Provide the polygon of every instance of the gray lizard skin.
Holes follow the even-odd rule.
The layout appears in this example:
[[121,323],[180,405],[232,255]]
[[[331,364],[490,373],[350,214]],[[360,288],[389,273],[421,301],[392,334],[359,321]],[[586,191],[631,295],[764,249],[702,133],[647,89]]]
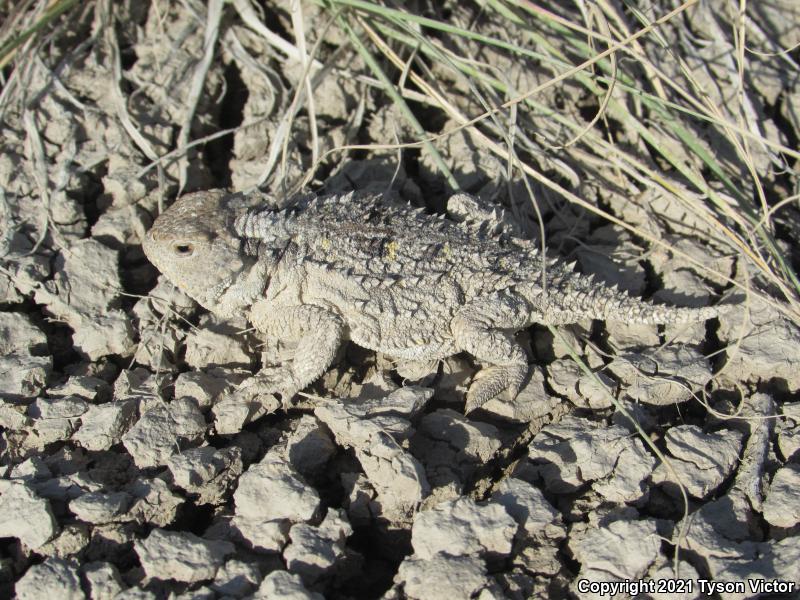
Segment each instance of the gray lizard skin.
[[679,323],[704,320],[718,315],[714,307],[683,308],[651,304],[593,281],[558,259],[544,259],[534,246],[506,235],[491,233],[492,224],[458,223],[403,205],[383,201],[380,196],[356,193],[309,198],[283,210],[253,205],[252,198],[217,190],[187,194],[157,218],[142,245],[149,260],[171,281],[207,309],[222,316],[244,315],[265,336],[298,341],[292,362],[260,373],[263,389],[291,396],[315,380],[329,367],[341,342],[346,339],[399,360],[430,361],[465,351],[485,364],[468,389],[466,411],[472,411],[507,388],[514,398],[528,371],[526,354],[514,338],[514,333],[533,324],[564,324],[586,319],[609,319],[632,323]]

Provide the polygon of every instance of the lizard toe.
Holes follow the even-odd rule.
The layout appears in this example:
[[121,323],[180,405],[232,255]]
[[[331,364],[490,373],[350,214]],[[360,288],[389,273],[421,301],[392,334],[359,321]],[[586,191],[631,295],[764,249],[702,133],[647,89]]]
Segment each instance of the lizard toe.
[[494,365],[485,368],[478,372],[468,390],[465,413],[469,413],[475,410],[508,389],[511,400],[515,398],[522,384],[527,373],[527,365],[512,365],[506,366]]

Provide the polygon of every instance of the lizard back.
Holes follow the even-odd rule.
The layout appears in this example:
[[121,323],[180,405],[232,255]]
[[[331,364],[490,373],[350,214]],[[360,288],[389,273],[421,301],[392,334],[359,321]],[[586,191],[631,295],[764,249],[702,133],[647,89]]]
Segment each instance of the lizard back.
[[293,253],[300,261],[313,263],[347,275],[372,280],[378,285],[408,279],[437,280],[447,276],[459,283],[465,291],[498,290],[532,280],[540,275],[542,263],[540,255],[535,249],[525,247],[503,235],[492,235],[480,228],[459,223],[427,213],[423,210],[383,200],[377,195],[351,193],[343,196],[324,196],[303,200],[284,210],[253,209],[238,219],[235,226],[238,234],[248,239],[257,239],[273,248],[294,244],[296,248]]

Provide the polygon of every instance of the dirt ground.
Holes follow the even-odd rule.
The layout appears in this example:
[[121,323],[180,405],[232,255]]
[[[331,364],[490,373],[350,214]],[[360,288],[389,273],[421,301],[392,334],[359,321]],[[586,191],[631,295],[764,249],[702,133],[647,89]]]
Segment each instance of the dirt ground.
[[[800,598],[800,315],[795,278],[799,248],[800,10],[795,2],[666,1],[636,6],[624,3],[408,2],[409,21],[350,2],[102,0],[77,4],[17,46],[3,69],[0,120],[0,597],[122,599],[303,598]],[[244,319],[221,320],[176,289],[146,260],[140,242],[155,218],[181,194],[214,188],[265,191],[265,202],[283,205],[297,193],[383,192],[454,219],[460,208],[447,199],[456,188],[474,195],[477,209],[496,216],[508,233],[541,244],[604,282],[661,304],[734,306],[709,322],[671,327],[592,321],[553,330],[538,325],[516,334],[532,364],[530,376],[516,400],[501,396],[465,416],[465,391],[481,365],[465,354],[432,364],[395,364],[384,356],[348,343],[325,375],[284,411],[278,402],[251,412],[230,400],[260,365],[283,357],[285,348],[261,339]],[[46,16],[47,3],[28,2],[2,10],[4,37]],[[433,22],[480,34],[467,39]]]

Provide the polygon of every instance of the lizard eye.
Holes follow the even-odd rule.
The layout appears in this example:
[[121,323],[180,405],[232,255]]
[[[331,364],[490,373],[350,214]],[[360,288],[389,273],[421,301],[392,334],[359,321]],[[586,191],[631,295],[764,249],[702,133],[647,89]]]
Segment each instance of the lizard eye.
[[172,247],[174,253],[181,257],[190,257],[194,252],[194,245],[190,243],[186,242],[176,242]]

